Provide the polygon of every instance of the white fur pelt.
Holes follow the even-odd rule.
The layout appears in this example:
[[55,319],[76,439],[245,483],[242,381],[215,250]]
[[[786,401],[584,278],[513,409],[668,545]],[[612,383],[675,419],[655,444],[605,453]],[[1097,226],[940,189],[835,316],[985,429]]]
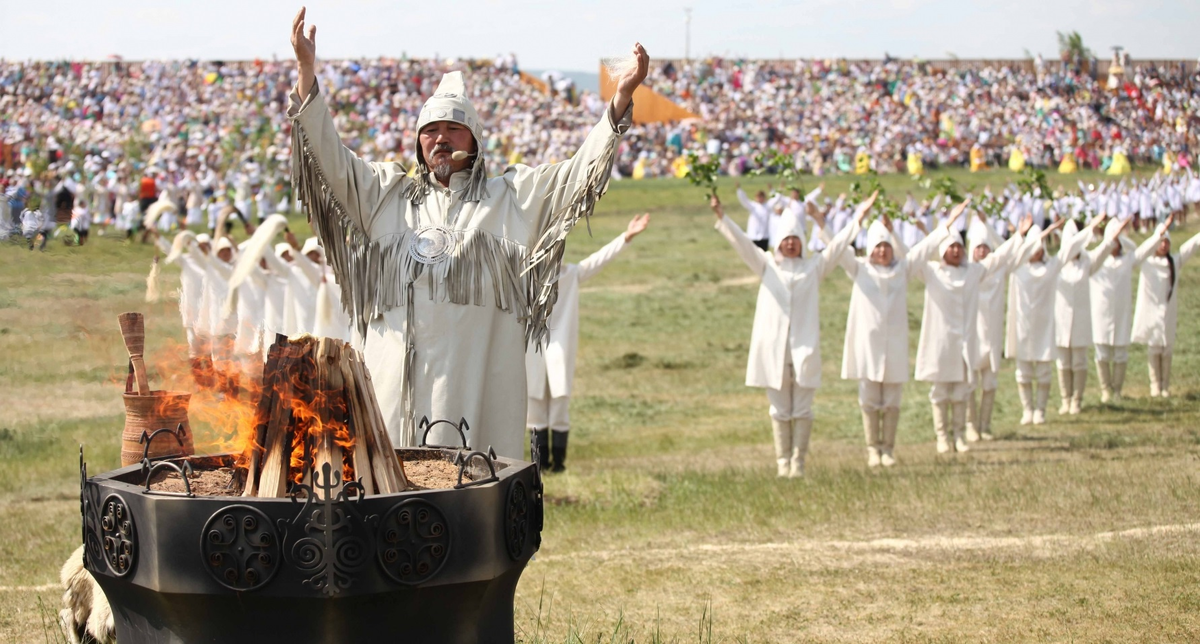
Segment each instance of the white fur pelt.
[[60,578],[65,590],[63,597],[64,608],[59,613],[63,629],[71,644],[85,644],[94,642],[100,644],[116,644],[115,626],[111,608],[104,593],[90,573],[84,568],[83,557],[84,547],[80,546],[68,559],[62,568]]

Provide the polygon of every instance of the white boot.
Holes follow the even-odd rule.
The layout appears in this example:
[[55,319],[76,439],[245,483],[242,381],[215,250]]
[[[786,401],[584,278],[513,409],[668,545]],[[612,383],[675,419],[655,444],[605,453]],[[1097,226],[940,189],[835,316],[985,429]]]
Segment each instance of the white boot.
[[1058,411],[1059,415],[1068,415],[1070,412],[1070,403],[1073,391],[1073,372],[1069,367],[1059,367],[1058,372],[1061,401],[1060,407]]
[[867,466],[872,468],[877,467],[881,464],[881,447],[879,437],[880,412],[877,410],[868,411],[862,410],[863,427],[867,445]]
[[967,410],[967,401],[951,402],[952,415],[951,413],[951,425],[953,433],[955,450],[960,453],[968,451],[968,446],[964,436],[964,429]]
[[773,432],[777,466],[777,476],[782,477],[788,476],[790,468],[789,458],[793,450],[792,434],[792,430],[790,421],[783,421],[772,419],[772,426]]
[[1096,360],[1096,364],[1099,382],[1101,387],[1101,402],[1107,404],[1112,400],[1113,382],[1113,362],[1101,360]]
[[1161,354],[1148,354],[1149,376],[1150,376],[1149,389],[1150,397],[1158,397],[1160,393],[1162,368],[1161,363]]
[[1050,383],[1038,383],[1037,389],[1037,393],[1033,415],[1033,425],[1039,425],[1044,424],[1046,420],[1045,412],[1049,397],[1051,387]]
[[966,403],[967,404],[965,433],[967,442],[976,442],[980,440],[980,432],[979,405],[977,404],[974,390],[972,390],[968,396]]
[[947,434],[949,418],[948,403],[932,403],[932,409],[934,426],[936,438],[936,449],[938,454],[948,453],[951,449]]
[[882,412],[881,428],[882,432],[881,463],[884,467],[893,467],[896,463],[894,456],[895,442],[900,415],[900,409],[887,409]]
[[1022,425],[1028,425],[1033,422],[1034,404],[1033,383],[1018,383],[1019,390],[1019,394],[1023,409],[1023,413],[1020,423]]
[[1070,404],[1070,415],[1076,415],[1081,412],[1087,380],[1088,372],[1085,368],[1084,370],[1077,370],[1073,371],[1073,389]]
[[1112,382],[1112,402],[1120,402],[1122,399],[1122,391],[1126,373],[1127,363],[1123,362],[1113,363]]
[[1161,355],[1160,390],[1160,396],[1166,398],[1170,396],[1169,390],[1171,370],[1171,366],[1173,354],[1165,352]]
[[981,392],[979,406],[978,419],[980,438],[985,441],[993,440],[993,435],[991,432],[991,422],[996,390],[985,390]]
[[788,474],[789,478],[803,478],[805,471],[805,462],[810,440],[813,421],[811,418],[804,418],[791,420],[793,449],[790,464],[790,469]]

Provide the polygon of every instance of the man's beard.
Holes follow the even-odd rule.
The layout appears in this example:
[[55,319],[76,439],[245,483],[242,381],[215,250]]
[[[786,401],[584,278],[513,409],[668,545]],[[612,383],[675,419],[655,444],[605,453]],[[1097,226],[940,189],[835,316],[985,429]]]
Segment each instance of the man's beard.
[[444,181],[448,180],[452,173],[452,167],[449,161],[435,162],[432,167],[432,170],[436,179],[440,181]]

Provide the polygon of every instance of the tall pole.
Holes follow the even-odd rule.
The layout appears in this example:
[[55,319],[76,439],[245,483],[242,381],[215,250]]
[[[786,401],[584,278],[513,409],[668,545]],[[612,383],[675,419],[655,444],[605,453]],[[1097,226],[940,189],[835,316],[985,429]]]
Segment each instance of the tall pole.
[[692,10],[689,6],[684,8],[685,18],[685,54],[684,58],[686,62],[690,60],[690,27]]

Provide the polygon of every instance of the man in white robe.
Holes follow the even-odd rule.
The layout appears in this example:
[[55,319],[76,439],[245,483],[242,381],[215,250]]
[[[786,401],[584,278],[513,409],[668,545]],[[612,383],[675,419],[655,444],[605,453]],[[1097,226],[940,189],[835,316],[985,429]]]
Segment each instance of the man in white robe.
[[204,299],[205,280],[210,260],[211,240],[208,234],[195,235],[188,231],[177,233],[171,252],[167,256],[167,263],[177,263],[180,267],[180,314],[188,345],[188,352],[193,377],[199,387],[212,387],[211,341],[210,322],[207,315],[202,315]]
[[235,248],[229,237],[221,236],[213,245],[213,258],[207,263],[200,316],[207,316],[207,329],[211,337],[211,353],[216,389],[227,396],[236,397],[239,385],[240,368],[234,348],[238,325],[237,309],[227,310],[224,304],[228,296],[230,278],[234,268]]
[[766,388],[774,438],[778,476],[797,478],[804,475],[806,457],[813,424],[812,403],[821,378],[819,306],[819,285],[835,267],[837,258],[845,251],[875,199],[874,195],[859,206],[852,224],[835,235],[823,251],[805,256],[801,225],[793,213],[786,213],[783,225],[783,238],[774,253],[764,251],[725,214],[715,195],[710,202],[717,217],[716,230],[726,238],[746,265],[761,280],[755,311],[746,376],[746,386]]
[[857,257],[848,247],[837,261],[853,282],[847,317],[841,372],[841,379],[858,380],[860,410],[862,414],[869,467],[896,465],[894,449],[899,420],[903,386],[910,378],[908,340],[907,285],[913,263],[927,260],[936,250],[936,244],[925,235],[909,250],[893,228],[898,222],[890,222],[886,217],[871,223],[867,230],[866,257]]
[[[315,26],[305,31],[303,8],[293,22],[292,41],[299,67],[298,83],[289,97],[295,198],[303,203],[341,287],[343,303],[364,341],[364,353],[388,431],[397,446],[415,445],[426,438],[416,433],[419,420],[468,420],[467,445],[513,458],[522,458],[526,399],[525,346],[543,339],[557,293],[556,284],[566,236],[577,221],[589,216],[607,187],[620,136],[632,123],[632,94],[648,74],[649,57],[639,43],[634,48],[631,65],[618,77],[613,99],[576,154],[566,161],[537,167],[511,166],[499,177],[487,177],[482,123],[468,98],[462,72],[447,73],[417,117],[417,167],[411,178],[397,162],[367,163],[342,146],[323,95],[315,80]],[[443,424],[429,432],[428,443],[457,444],[457,431]]]
[[[749,199],[738,183],[736,193],[739,203],[749,212],[746,228],[746,234],[761,250],[768,250],[771,236],[772,218],[777,216],[771,204],[768,203],[766,192],[761,190],[757,192],[754,200]],[[782,204],[779,211],[783,210]],[[776,222],[776,227],[780,226]]]
[[[1096,215],[1081,231],[1073,219],[1068,220],[1063,229],[1063,247],[1070,245],[1076,249],[1073,255],[1063,256],[1062,266],[1056,282],[1054,309],[1054,321],[1056,356],[1061,398],[1060,415],[1078,414],[1082,406],[1088,372],[1087,353],[1092,344],[1090,289],[1090,276],[1099,269],[1102,255],[1108,251],[1105,243],[1091,251],[1083,250],[1092,239],[1095,228],[1106,220],[1107,214]],[[1074,243],[1075,236],[1083,236],[1082,242]]]
[[527,423],[543,470],[564,471],[567,454],[570,425],[569,408],[572,391],[578,341],[580,284],[594,276],[620,253],[649,224],[649,214],[643,214],[630,220],[626,230],[612,241],[577,264],[564,264],[560,270],[558,300],[548,323],[549,334],[544,342],[526,350],[526,366],[528,399],[527,408]]
[[[979,353],[979,366],[973,377],[974,386],[968,396],[966,427],[966,439],[968,443],[980,440],[992,440],[991,421],[998,381],[997,374],[1001,366],[1004,337],[1005,286],[1010,272],[1018,264],[1020,247],[1000,261],[979,283],[977,330]],[[983,214],[977,211],[979,217],[972,221],[967,232],[967,240],[971,247],[972,261],[983,262],[1005,243],[987,222]],[[1032,216],[1022,218],[1016,235],[1024,236],[1032,222]],[[975,389],[980,391],[977,405]]]
[[1132,327],[1132,287],[1133,273],[1136,266],[1135,252],[1137,246],[1122,233],[1135,221],[1132,217],[1119,224],[1110,221],[1104,233],[1112,250],[1098,262],[1099,266],[1090,279],[1093,344],[1095,348],[1095,359],[1101,387],[1101,400],[1105,403],[1121,400],[1128,359]]
[[1169,397],[1170,374],[1176,335],[1178,299],[1178,271],[1200,247],[1200,233],[1182,244],[1178,254],[1171,254],[1171,240],[1168,230],[1174,218],[1169,216],[1135,252],[1135,260],[1140,269],[1136,306],[1133,321],[1132,341],[1147,346],[1151,397]]
[[967,262],[962,236],[954,224],[969,203],[969,199],[954,209],[949,217],[929,234],[938,249],[938,260],[915,263],[911,275],[925,283],[924,309],[916,362],[915,380],[932,383],[929,396],[932,407],[937,453],[966,452],[965,427],[968,394],[972,391],[975,374],[982,364],[979,346],[978,313],[981,284],[985,278],[1006,268],[1010,257],[1016,253],[1031,222],[1026,222],[1018,233],[1005,242],[993,253],[976,262]]
[[[1009,278],[1008,309],[1006,319],[1005,357],[1017,360],[1016,378],[1023,409],[1021,424],[1044,424],[1051,383],[1051,362],[1054,357],[1054,299],[1058,275],[1062,265],[1060,257],[1046,255],[1045,240],[1057,228],[1065,224],[1066,219],[1060,219],[1043,231],[1034,230],[1026,235],[1027,248],[1022,250],[1021,259]],[[1072,256],[1078,249],[1065,243],[1058,254],[1062,257]],[[1073,239],[1081,244],[1087,239],[1077,234]]]

